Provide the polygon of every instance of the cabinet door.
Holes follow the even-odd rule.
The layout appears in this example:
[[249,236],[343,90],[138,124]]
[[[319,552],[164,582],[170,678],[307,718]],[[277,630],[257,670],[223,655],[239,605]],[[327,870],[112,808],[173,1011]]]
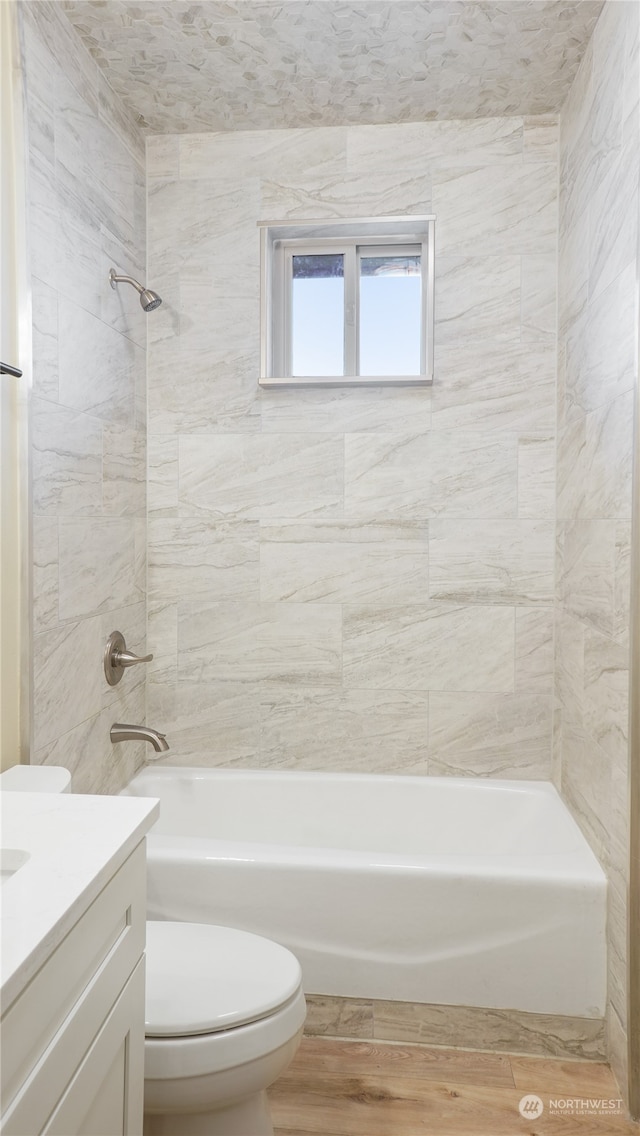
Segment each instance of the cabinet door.
[[144,960],[140,960],[49,1120],[42,1131],[47,1136],[142,1136],[144,1073]]

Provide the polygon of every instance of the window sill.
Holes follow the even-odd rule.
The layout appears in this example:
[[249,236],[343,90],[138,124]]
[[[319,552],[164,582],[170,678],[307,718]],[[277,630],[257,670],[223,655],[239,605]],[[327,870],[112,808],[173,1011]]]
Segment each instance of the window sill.
[[417,376],[340,376],[324,377],[320,376],[298,377],[261,377],[258,384],[264,388],[298,388],[311,387],[315,388],[364,387],[430,387],[433,383],[433,377],[425,375]]

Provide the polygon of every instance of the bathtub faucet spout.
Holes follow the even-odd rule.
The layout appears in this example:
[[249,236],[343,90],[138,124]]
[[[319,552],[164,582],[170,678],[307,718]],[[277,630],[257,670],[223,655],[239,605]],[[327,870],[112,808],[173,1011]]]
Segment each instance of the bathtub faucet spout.
[[155,751],[159,753],[168,751],[170,747],[166,740],[166,735],[149,727],[143,726],[120,723],[116,723],[112,725],[110,732],[110,739],[114,743],[126,740],[141,740],[151,743]]

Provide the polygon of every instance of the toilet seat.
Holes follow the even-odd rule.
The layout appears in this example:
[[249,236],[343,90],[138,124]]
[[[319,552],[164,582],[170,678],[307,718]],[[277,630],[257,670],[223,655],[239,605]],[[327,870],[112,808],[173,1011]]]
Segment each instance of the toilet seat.
[[232,1031],[271,1016],[294,999],[301,987],[301,970],[297,959],[283,947],[259,936],[227,927],[178,922],[148,921],[147,927],[145,1032],[148,1039],[186,1038]]

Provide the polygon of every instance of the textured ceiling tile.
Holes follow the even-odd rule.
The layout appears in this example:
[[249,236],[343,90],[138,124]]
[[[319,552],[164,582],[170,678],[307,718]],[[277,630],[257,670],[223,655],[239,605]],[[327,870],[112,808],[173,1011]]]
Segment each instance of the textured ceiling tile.
[[153,0],[63,0],[64,10],[115,90],[148,132],[161,133],[370,124],[511,115],[536,115],[560,111],[602,6],[602,0],[356,0],[205,0],[201,2]]

